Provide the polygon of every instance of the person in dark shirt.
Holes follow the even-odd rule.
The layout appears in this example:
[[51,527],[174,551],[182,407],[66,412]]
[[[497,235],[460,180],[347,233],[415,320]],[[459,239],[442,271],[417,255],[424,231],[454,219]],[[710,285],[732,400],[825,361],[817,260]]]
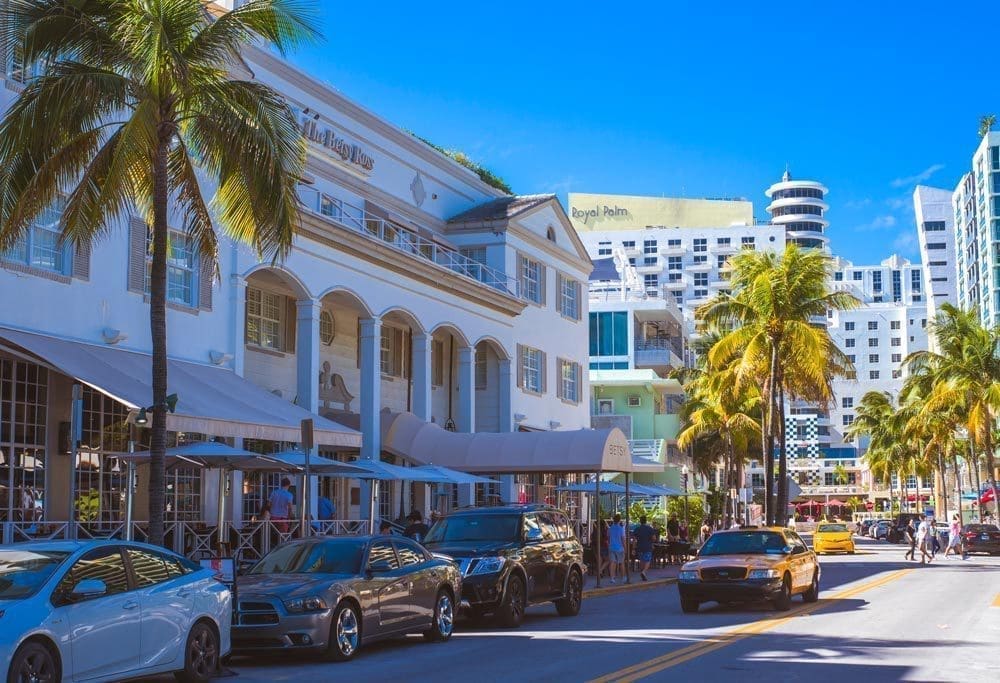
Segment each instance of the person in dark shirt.
[[637,552],[640,563],[640,576],[643,581],[647,581],[646,572],[651,563],[653,554],[653,545],[657,538],[657,532],[653,527],[647,524],[647,517],[644,515],[639,518],[639,525],[633,533],[636,543]]
[[680,531],[680,526],[676,514],[672,514],[667,524],[667,533],[669,545],[669,562],[676,563],[680,561],[680,557],[678,551],[679,548],[678,543],[680,539],[679,535]]
[[411,522],[404,532],[404,536],[420,542],[427,535],[429,528],[422,520],[422,514],[415,509],[410,515]]

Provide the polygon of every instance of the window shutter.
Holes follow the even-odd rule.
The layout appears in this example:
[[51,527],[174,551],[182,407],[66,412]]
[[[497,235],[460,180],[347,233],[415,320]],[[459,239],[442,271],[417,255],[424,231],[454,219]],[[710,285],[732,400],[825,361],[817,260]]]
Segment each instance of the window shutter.
[[541,306],[545,306],[547,301],[546,292],[546,267],[539,262],[539,287],[540,299],[539,303]]
[[297,309],[296,300],[291,297],[285,297],[286,304],[285,311],[285,335],[283,348],[286,353],[295,353],[296,345]]
[[[557,271],[556,274],[556,282],[555,295],[556,310],[561,313],[564,313],[563,306],[563,300],[562,296],[563,288],[563,282],[564,278],[562,274]],[[557,365],[558,367],[558,360]]]
[[576,309],[575,319],[578,321],[582,320],[582,304],[581,283],[577,280],[574,284],[575,295]]
[[403,377],[403,331],[399,329],[393,329],[392,362],[392,375],[396,377]]
[[129,222],[129,252],[128,275],[128,291],[145,294],[145,282],[148,228],[144,221],[136,217],[132,217]]
[[212,260],[199,255],[200,268],[199,277],[198,308],[202,310],[211,311],[213,306],[213,288],[215,276],[215,265]]
[[516,354],[516,383],[519,388],[524,388],[524,347],[517,343]]
[[526,288],[525,284],[526,282],[524,274],[525,273],[526,259],[524,256],[519,254],[517,260],[517,271],[516,275],[520,291],[520,295],[522,298],[526,298]]
[[540,393],[544,395],[547,391],[547,355],[543,352],[539,351],[540,384]]
[[79,241],[74,244],[74,250],[72,260],[72,277],[83,280],[89,280],[90,273],[91,246],[90,242]]
[[576,362],[575,366],[576,382],[576,395],[574,399],[575,403],[580,404],[583,391],[582,382],[582,364]]
[[557,370],[557,389],[556,394],[559,399],[565,398],[563,388],[562,375],[564,362],[562,358],[557,358],[556,366]]

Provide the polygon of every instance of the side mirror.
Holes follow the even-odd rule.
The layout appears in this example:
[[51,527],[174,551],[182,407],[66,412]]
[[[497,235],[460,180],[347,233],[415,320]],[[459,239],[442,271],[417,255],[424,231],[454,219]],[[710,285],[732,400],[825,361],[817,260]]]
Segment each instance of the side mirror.
[[368,567],[368,571],[373,574],[384,573],[392,571],[393,568],[389,560],[381,559],[369,563]]
[[77,600],[94,598],[102,596],[107,593],[107,587],[105,583],[98,579],[84,579],[77,583],[72,590],[70,597]]

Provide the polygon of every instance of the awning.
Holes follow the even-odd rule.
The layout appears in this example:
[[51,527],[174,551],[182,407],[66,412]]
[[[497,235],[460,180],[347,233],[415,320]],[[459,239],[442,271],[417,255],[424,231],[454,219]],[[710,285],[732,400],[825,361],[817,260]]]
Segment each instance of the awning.
[[[491,433],[458,433],[445,430],[433,423],[427,423],[411,413],[396,413],[382,412],[382,450],[421,464],[434,464],[469,473],[519,473],[538,472],[559,473],[634,472],[628,440],[620,429]],[[345,414],[334,418],[350,424],[356,417]]]
[[[168,363],[168,393],[176,393],[179,398],[175,414],[168,414],[167,428],[172,431],[200,433],[214,436],[296,442],[300,441],[300,421],[307,418],[314,419],[314,441],[321,445],[360,448],[361,433],[315,415],[236,375],[228,369],[171,359]],[[151,357],[147,354],[57,338],[0,327],[0,348],[31,358],[79,381],[133,409],[151,405]]]

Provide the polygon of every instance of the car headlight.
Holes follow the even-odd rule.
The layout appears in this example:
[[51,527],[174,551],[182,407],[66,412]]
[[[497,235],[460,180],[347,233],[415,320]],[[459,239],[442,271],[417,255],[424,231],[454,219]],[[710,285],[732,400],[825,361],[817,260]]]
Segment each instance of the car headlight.
[[748,577],[750,579],[774,579],[779,577],[779,571],[772,569],[754,569],[749,572]]
[[503,557],[487,557],[479,560],[475,567],[470,573],[471,575],[495,573],[500,571],[504,564],[505,560]]
[[678,577],[680,581],[695,581],[699,580],[698,572],[695,570],[683,570],[679,572]]
[[284,606],[289,613],[294,613],[313,612],[326,610],[327,606],[325,602],[322,598],[314,596],[305,598],[284,601]]

